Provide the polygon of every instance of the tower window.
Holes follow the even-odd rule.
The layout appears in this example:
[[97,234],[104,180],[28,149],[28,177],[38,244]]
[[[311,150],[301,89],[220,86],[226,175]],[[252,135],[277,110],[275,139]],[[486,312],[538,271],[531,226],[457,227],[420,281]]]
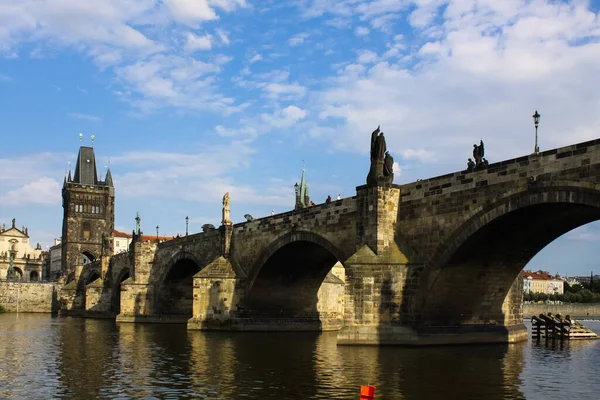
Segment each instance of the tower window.
[[82,235],[83,239],[89,239],[90,237],[90,231],[91,231],[89,222],[84,222],[82,225]]

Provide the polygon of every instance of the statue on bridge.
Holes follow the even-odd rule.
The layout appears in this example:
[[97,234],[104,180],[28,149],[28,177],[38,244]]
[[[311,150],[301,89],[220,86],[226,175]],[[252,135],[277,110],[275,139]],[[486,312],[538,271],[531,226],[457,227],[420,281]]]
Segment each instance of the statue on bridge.
[[392,183],[393,179],[393,158],[386,149],[386,141],[383,132],[380,131],[379,125],[376,130],[372,132],[371,137],[370,166],[370,170],[367,179],[367,185],[374,186],[384,183]]
[[472,172],[477,171],[488,168],[488,161],[484,157],[484,145],[481,139],[479,145],[473,144],[473,157],[475,161],[469,158],[467,164],[467,168],[468,172]]
[[204,233],[208,232],[209,231],[214,230],[216,229],[214,225],[210,224],[203,224],[201,228]]
[[223,197],[222,221],[223,226],[224,225],[231,225],[232,223],[231,219],[230,218],[230,196],[228,191]]

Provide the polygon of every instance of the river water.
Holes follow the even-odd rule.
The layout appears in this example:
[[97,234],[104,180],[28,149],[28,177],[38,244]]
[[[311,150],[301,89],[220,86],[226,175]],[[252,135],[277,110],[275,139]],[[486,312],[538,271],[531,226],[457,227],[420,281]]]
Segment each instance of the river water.
[[[422,348],[336,346],[336,333],[226,333],[187,332],[184,326],[170,325],[117,324],[113,321],[52,317],[48,315],[20,314],[2,314],[0,318],[0,398],[42,399],[63,398],[88,399],[127,399],[131,398],[166,399],[359,399],[359,385],[370,384],[376,385],[376,400],[401,399],[600,399],[600,341],[572,341],[562,347],[529,342],[512,345],[453,346]],[[583,323],[599,333],[600,322]]]

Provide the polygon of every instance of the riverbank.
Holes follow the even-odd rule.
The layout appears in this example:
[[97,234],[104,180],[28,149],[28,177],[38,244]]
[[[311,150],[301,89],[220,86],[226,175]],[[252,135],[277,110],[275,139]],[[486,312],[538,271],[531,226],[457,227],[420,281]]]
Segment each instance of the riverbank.
[[554,314],[569,315],[575,319],[600,319],[600,303],[565,303],[561,304],[523,304],[523,314],[524,318],[529,319],[532,315],[546,314],[550,312]]
[[47,313],[54,313],[58,312],[59,287],[57,283],[29,282],[5,282],[0,282],[0,306],[8,313],[14,312]]

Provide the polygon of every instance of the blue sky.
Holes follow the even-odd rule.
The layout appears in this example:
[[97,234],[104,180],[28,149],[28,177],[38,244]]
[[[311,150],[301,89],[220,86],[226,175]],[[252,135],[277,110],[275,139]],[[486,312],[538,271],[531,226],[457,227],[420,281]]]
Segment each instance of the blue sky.
[[[68,163],[75,163],[80,131],[87,145],[94,133],[98,167],[104,173],[109,158],[117,192],[116,229],[131,231],[136,211],[141,213],[143,231],[172,235],[185,232],[185,216],[190,216],[190,230],[197,233],[203,223],[219,224],[222,194],[231,191],[232,218],[239,223],[247,212],[257,217],[289,210],[294,204],[293,184],[299,180],[304,159],[312,199],[319,204],[329,195],[354,196],[356,186],[364,183],[368,168],[369,133],[380,124],[397,163],[395,183],[404,183],[462,169],[474,143],[483,138],[489,162],[525,155],[533,150],[532,112],[537,108],[541,112],[540,148],[548,149],[599,137],[600,120],[600,25],[598,1],[438,0],[111,0],[82,2],[74,0],[23,0],[0,3],[0,223],[16,217],[18,226],[27,225],[33,240],[47,246],[60,235],[62,213],[60,189]],[[599,224],[590,224],[559,238],[531,261],[531,266],[565,274],[587,274],[594,268],[600,271],[593,248],[600,237]]]

